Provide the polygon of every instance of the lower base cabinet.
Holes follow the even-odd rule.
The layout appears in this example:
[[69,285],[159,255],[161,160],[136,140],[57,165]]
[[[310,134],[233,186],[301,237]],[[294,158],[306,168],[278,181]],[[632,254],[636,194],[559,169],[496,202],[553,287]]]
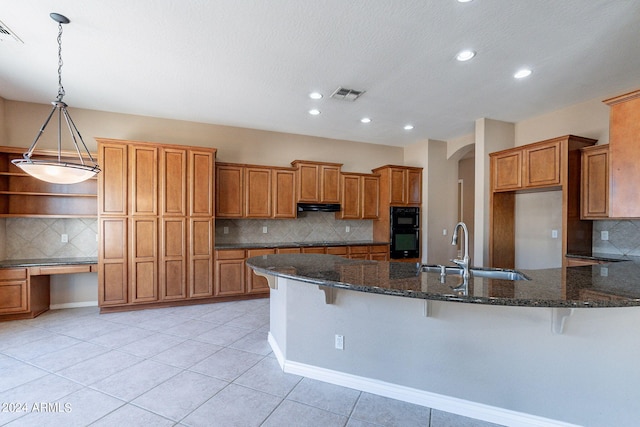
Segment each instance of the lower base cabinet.
[[224,296],[241,295],[245,293],[245,251],[242,249],[238,250],[215,250],[215,268],[216,272],[215,289],[214,296]]
[[29,277],[28,273],[26,268],[7,268],[5,269],[0,269],[0,320],[26,319],[35,317],[49,309],[50,299],[49,276],[37,276]]
[[[245,265],[246,273],[245,279],[246,277],[247,292],[248,294],[265,293],[269,293],[269,286],[266,278],[261,276],[256,275],[250,267],[246,266]],[[250,249],[246,251],[246,258],[250,258],[256,256],[260,256],[274,254],[276,253],[275,249]]]

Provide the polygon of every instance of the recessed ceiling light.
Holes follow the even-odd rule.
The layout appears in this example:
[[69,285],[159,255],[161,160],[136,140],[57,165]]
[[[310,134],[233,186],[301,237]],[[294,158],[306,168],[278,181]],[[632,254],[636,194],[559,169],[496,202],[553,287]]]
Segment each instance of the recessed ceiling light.
[[313,92],[309,94],[309,98],[317,100],[322,98],[324,96],[321,93],[317,92]]
[[321,113],[320,110],[316,109],[312,109],[307,112],[311,115],[319,115]]
[[367,117],[365,117],[360,120],[363,123],[370,123],[371,121],[371,119]]
[[473,1],[474,0],[456,0],[461,3],[465,3]]
[[462,50],[456,55],[456,59],[459,61],[467,61],[473,58],[476,54],[477,53],[471,50]]
[[404,130],[410,130],[414,129],[414,126],[410,124],[408,124],[404,126]]
[[514,74],[514,78],[519,79],[525,78],[531,75],[532,73],[532,71],[530,69],[524,68],[518,71]]

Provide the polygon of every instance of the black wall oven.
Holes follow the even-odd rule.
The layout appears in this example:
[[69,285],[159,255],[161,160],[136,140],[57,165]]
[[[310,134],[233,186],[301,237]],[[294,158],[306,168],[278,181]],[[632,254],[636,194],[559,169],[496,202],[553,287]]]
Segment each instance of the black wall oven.
[[391,240],[390,255],[390,259],[416,258],[420,258],[420,245],[419,241],[420,231],[420,207],[390,207],[390,236]]

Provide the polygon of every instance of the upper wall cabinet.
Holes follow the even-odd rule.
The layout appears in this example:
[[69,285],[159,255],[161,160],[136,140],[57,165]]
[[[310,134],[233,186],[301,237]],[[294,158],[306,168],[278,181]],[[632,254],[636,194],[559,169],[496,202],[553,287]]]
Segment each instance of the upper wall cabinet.
[[638,187],[640,179],[640,124],[640,90],[603,101],[611,107],[610,114],[609,163],[609,218],[640,218],[640,207]]
[[422,168],[391,165],[386,165],[375,169],[374,168],[373,172],[380,175],[380,203],[391,206],[421,206],[422,184]]
[[[11,163],[11,160],[21,158],[23,153],[28,150],[12,147],[0,147],[0,217],[97,217],[97,177],[77,184],[53,184],[39,180],[27,174]],[[57,161],[57,152],[39,150],[34,152],[34,158],[49,158]],[[63,153],[63,160],[78,161],[75,153]]]
[[561,150],[561,139],[554,139],[498,152],[491,154],[491,178],[493,191],[511,191],[559,186],[561,185],[561,167],[563,160]]
[[341,211],[335,215],[337,219],[375,219],[379,218],[379,175],[375,174],[341,173],[340,179],[341,187]]
[[216,163],[216,218],[296,218],[295,201],[295,169],[265,166],[224,163]]
[[340,203],[340,174],[342,164],[317,162],[295,160],[291,165],[297,169],[297,202],[310,203]]
[[583,148],[582,151],[581,207],[581,219],[606,219],[609,215],[609,144],[604,144]]

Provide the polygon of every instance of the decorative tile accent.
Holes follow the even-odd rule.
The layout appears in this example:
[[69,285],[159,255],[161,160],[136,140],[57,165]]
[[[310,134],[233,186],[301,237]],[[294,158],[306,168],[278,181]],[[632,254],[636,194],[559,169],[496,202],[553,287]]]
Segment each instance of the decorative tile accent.
[[[640,256],[640,221],[624,220],[619,221],[593,221],[593,251],[597,253],[619,255]],[[609,231],[609,240],[605,241],[601,240],[601,231]]]
[[[98,243],[96,237],[98,229],[97,220],[90,218],[55,218],[51,219],[35,218],[6,218],[4,228],[4,259],[25,259],[48,258],[81,257],[97,257],[98,251]],[[68,243],[61,242],[61,234],[68,234]]]
[[[216,242],[221,244],[236,243],[267,243],[290,242],[323,241],[353,241],[372,240],[373,232],[373,220],[335,220],[335,213],[307,212],[296,219],[284,220],[262,220],[240,219],[236,220],[222,219],[216,220]],[[228,227],[228,234],[223,233],[224,227]],[[350,232],[346,233],[346,226],[350,226]],[[263,227],[267,227],[267,233],[263,233]]]

